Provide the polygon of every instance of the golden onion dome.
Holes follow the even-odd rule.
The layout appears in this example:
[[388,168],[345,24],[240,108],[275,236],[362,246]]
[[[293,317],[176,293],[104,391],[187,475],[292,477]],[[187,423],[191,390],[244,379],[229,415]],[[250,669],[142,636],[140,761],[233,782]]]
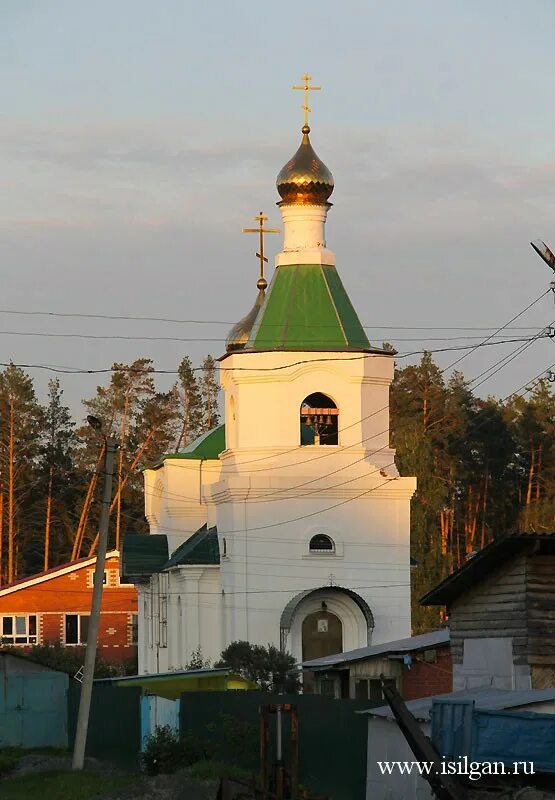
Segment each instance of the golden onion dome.
[[303,136],[301,144],[296,153],[282,169],[279,174],[276,182],[278,191],[284,204],[300,204],[325,205],[333,192],[334,184],[332,173],[318,157],[313,149],[309,139],[310,127],[305,124],[302,129]]
[[226,351],[231,352],[243,349],[248,341],[259,311],[264,301],[267,282],[262,276],[257,282],[258,294],[254,305],[247,315],[244,316],[240,321],[235,324],[229,333],[226,342]]

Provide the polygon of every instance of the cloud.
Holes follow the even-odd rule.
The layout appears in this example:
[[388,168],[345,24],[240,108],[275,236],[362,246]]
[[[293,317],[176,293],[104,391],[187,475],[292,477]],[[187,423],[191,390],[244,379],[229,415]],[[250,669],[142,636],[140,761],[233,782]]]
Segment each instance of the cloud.
[[[203,126],[186,121],[162,120],[157,123],[140,121],[105,125],[66,122],[48,126],[9,121],[0,133],[1,165],[9,191],[0,202],[0,220],[3,226],[84,227],[124,225],[157,229],[177,226],[234,229],[264,203],[267,209],[276,200],[273,182],[283,161],[296,147],[293,137],[287,147],[271,133],[263,142],[255,131],[229,131],[223,126]],[[473,240],[517,227],[538,229],[548,224],[555,211],[551,186],[555,173],[555,161],[534,162],[529,158],[458,129],[406,127],[391,129],[338,129],[312,135],[336,177],[334,217],[366,240],[377,235],[386,240],[407,239],[444,242],[455,236]]]
[[[281,166],[298,146],[295,133],[285,143],[275,132],[263,137],[256,131],[226,130],[224,126],[198,127],[186,122],[160,120],[157,124],[138,121],[108,125],[69,122],[47,125],[11,121],[0,130],[0,161],[4,190],[0,198],[2,263],[14,265],[4,301],[5,308],[41,308],[95,312],[108,306],[109,313],[234,321],[253,305],[257,268],[254,242],[239,231],[262,208],[279,225],[274,179]],[[555,210],[551,187],[555,174],[555,162],[502,146],[459,129],[413,127],[347,130],[339,128],[313,132],[313,145],[334,173],[336,186],[328,226],[328,244],[337,254],[340,273],[364,323],[380,325],[478,325],[503,323],[541,292],[547,279],[540,261],[528,253],[530,239],[549,236]],[[87,349],[70,339],[13,339],[5,340],[8,354],[17,362],[73,363],[101,366],[147,353],[162,367],[171,368],[186,350],[197,361],[211,348],[217,353],[221,346],[212,343],[96,342]],[[529,359],[515,362],[483,390],[507,393],[550,362],[538,344]],[[476,374],[498,356],[488,351],[469,357],[468,375]],[[522,324],[540,325],[549,322],[536,307]],[[372,342],[395,338],[395,332],[371,331]],[[208,329],[207,337],[225,336],[226,325]],[[144,335],[144,325],[131,330],[127,324],[120,331]],[[268,242],[268,254],[278,249],[280,236]],[[191,336],[203,336],[192,326]]]

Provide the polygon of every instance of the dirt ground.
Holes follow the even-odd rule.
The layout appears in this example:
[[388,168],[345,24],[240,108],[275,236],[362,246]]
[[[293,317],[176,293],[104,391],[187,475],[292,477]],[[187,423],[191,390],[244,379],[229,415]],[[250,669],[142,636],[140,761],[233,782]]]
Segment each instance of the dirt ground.
[[[220,781],[199,782],[179,774],[150,777],[140,776],[128,786],[104,796],[100,800],[216,800]],[[14,769],[5,777],[8,779],[29,774],[65,771],[71,771],[71,755],[28,754],[22,757]],[[92,759],[86,759],[85,768],[88,771],[101,773],[105,776],[123,776],[127,774],[115,766]]]

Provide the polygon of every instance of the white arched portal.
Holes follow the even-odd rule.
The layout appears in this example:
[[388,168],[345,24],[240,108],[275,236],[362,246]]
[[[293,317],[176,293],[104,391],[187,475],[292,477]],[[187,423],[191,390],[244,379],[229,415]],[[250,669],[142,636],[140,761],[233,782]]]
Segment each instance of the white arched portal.
[[303,594],[289,603],[282,615],[282,649],[291,653],[298,663],[302,663],[302,636],[303,622],[307,616],[321,610],[323,601],[328,612],[336,616],[342,624],[342,651],[347,651],[369,645],[373,626],[372,615],[364,600],[350,590],[343,590],[339,587],[332,586],[319,588]]

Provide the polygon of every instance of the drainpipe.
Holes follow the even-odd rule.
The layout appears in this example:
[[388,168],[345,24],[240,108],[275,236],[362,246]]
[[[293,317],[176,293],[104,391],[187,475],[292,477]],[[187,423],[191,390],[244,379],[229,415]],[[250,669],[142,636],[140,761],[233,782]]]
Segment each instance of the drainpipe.
[[200,459],[199,468],[199,504],[201,505],[203,504],[202,489],[202,469],[203,463],[206,459],[204,457]]

